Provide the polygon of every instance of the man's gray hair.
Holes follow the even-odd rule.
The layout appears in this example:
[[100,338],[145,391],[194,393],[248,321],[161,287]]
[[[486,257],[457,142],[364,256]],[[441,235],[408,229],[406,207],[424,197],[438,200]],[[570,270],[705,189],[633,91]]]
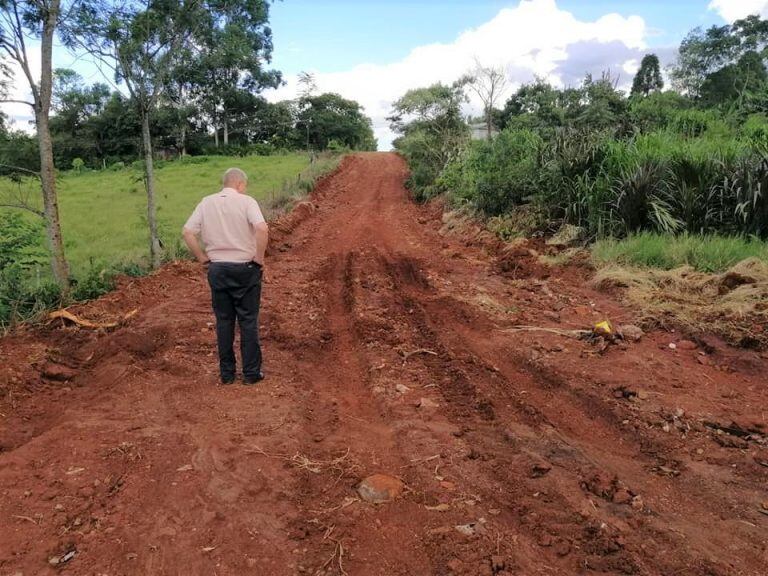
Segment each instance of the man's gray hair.
[[233,167],[226,170],[223,175],[222,182],[224,186],[231,185],[241,182],[243,182],[247,184],[248,180],[247,174],[242,170],[238,168]]

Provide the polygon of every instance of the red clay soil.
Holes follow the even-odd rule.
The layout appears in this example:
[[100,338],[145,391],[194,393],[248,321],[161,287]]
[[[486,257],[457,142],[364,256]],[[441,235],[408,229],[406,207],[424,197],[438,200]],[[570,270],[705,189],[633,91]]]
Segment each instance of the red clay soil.
[[[768,571],[768,473],[766,359],[757,353],[731,349],[713,339],[691,343],[670,332],[651,333],[638,342],[607,347],[546,332],[509,332],[517,324],[581,329],[607,317],[616,323],[632,321],[633,311],[588,287],[586,268],[543,270],[526,251],[498,257],[494,248],[442,233],[439,210],[412,204],[403,185],[407,167],[397,155],[373,153],[348,157],[301,211],[278,225],[266,272],[262,320],[267,379],[257,387],[218,387],[209,295],[202,269],[189,262],[174,263],[147,279],[125,280],[116,292],[72,310],[91,319],[115,318],[138,307],[138,313],[118,330],[96,332],[56,323],[16,333],[0,342],[0,574],[143,575],[448,575],[513,575],[628,574],[679,576],[765,575]],[[406,485],[401,497],[383,504],[361,502],[355,488],[363,477],[379,473],[395,476]]]

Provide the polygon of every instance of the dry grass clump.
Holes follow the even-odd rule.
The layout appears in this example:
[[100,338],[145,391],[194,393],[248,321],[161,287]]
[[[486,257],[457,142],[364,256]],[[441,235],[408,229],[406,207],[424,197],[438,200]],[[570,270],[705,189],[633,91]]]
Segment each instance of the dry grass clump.
[[641,322],[647,326],[678,327],[691,334],[712,333],[718,334],[734,345],[756,348],[768,348],[768,263],[756,258],[749,258],[736,264],[721,274],[699,273],[689,266],[668,270],[625,267],[613,264],[600,269],[593,279],[593,285],[601,289],[623,288],[627,302],[641,313]]

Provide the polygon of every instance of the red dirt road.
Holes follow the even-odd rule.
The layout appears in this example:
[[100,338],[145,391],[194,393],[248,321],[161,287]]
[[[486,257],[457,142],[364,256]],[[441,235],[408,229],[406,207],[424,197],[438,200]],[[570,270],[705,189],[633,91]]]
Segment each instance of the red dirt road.
[[[504,256],[492,242],[442,234],[439,210],[412,205],[404,188],[405,164],[393,154],[366,154],[346,158],[338,172],[323,182],[309,204],[277,224],[266,276],[262,319],[267,378],[259,387],[217,387],[210,299],[201,269],[189,263],[176,263],[148,278],[125,282],[117,292],[74,310],[89,318],[116,316],[138,307],[138,314],[121,328],[103,334],[54,324],[0,340],[0,575],[241,575],[347,574],[352,575],[513,575],[625,574],[694,576],[761,575],[768,573],[768,475],[766,359],[753,352],[732,350],[713,340],[692,350],[673,333],[659,332],[600,354],[592,344],[541,332],[509,333],[516,323],[580,329],[606,317],[618,323],[632,320],[632,311],[588,288],[586,269],[545,270],[525,249]],[[398,476],[407,487],[400,498],[380,506],[358,501],[355,486],[374,472]],[[54,382],[51,365],[69,377],[71,381]]]

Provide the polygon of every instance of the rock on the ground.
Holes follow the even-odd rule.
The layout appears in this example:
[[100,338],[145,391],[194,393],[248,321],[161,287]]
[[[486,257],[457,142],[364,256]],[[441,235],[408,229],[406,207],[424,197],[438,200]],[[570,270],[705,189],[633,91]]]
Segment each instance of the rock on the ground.
[[77,375],[78,371],[68,367],[57,363],[49,362],[43,367],[42,376],[50,380],[59,381],[67,381],[72,379]]
[[434,409],[438,407],[438,403],[428,398],[421,397],[417,403],[417,407],[421,409]]
[[363,500],[373,503],[384,503],[392,500],[398,497],[402,492],[404,488],[403,482],[397,478],[384,474],[374,474],[361,481],[357,488],[357,492]]
[[485,528],[486,521],[483,517],[474,522],[468,523],[467,524],[457,525],[454,527],[456,531],[465,536],[472,536],[476,534],[480,534],[486,532],[486,526]]
[[623,325],[618,328],[625,340],[636,342],[640,340],[644,335],[644,331],[639,327],[635,325],[627,324],[629,325]]

